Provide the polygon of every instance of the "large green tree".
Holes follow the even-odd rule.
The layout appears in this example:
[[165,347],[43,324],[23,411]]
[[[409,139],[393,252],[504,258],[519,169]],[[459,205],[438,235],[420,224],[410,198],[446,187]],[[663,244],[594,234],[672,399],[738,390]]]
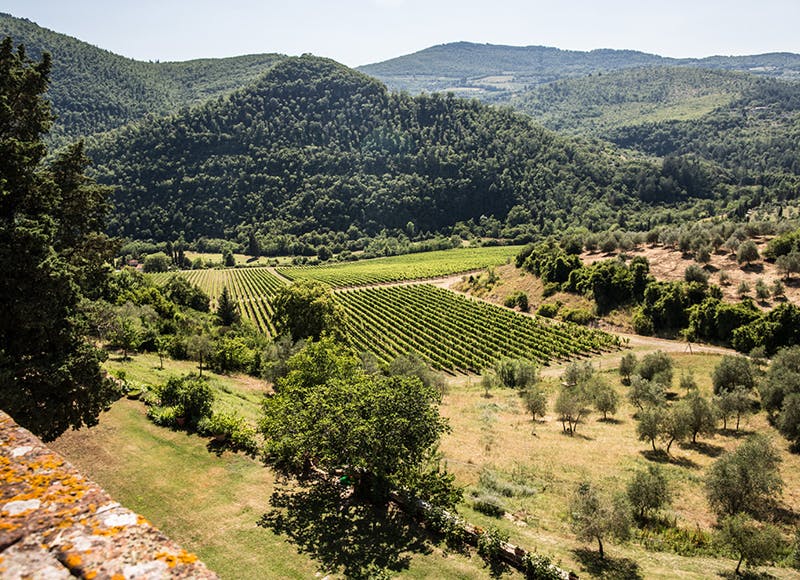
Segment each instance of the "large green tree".
[[49,441],[69,428],[95,423],[100,412],[115,397],[115,388],[104,377],[100,367],[103,354],[85,339],[86,323],[81,311],[82,289],[103,281],[105,271],[91,249],[95,242],[105,248],[106,240],[98,232],[103,211],[103,193],[82,177],[86,161],[79,145],[61,154],[51,166],[45,166],[46,147],[41,140],[52,122],[49,106],[43,95],[47,88],[51,62],[47,54],[37,63],[27,57],[22,46],[15,50],[11,39],[7,38],[0,45],[0,272],[0,297],[5,309],[0,321],[0,406],[21,424]]
[[444,507],[451,507],[455,499],[450,477],[441,473],[429,463],[439,439],[448,427],[438,411],[439,394],[434,387],[424,385],[417,377],[369,375],[364,372],[355,355],[326,336],[322,341],[310,343],[289,361],[290,372],[276,383],[276,394],[264,400],[261,428],[267,442],[267,453],[276,468],[286,474],[298,476],[308,475],[312,465],[331,473],[339,469],[354,486],[359,496],[385,500],[388,489],[404,489]]
[[324,332],[339,336],[343,335],[344,310],[333,298],[329,287],[319,282],[300,280],[289,286],[284,287],[279,290],[273,302],[274,320],[277,329],[280,334],[289,334],[295,341],[308,338],[318,340]]

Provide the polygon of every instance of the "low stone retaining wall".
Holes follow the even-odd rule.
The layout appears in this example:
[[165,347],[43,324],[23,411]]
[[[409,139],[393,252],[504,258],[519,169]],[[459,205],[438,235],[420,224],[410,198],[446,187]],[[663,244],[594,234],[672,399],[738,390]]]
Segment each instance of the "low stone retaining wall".
[[117,503],[99,486],[86,478],[60,456],[46,447],[38,438],[19,426],[5,413],[0,410],[0,578],[95,579],[125,580],[130,579],[190,578],[203,580],[218,578],[194,554],[188,553],[140,516]]

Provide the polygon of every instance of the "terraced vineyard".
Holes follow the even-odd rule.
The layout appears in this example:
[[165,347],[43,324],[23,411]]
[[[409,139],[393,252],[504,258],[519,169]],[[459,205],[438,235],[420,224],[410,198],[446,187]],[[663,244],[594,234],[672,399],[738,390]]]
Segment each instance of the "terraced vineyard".
[[[238,303],[243,318],[250,321],[261,331],[271,336],[275,335],[275,330],[272,320],[272,311],[271,301],[276,292],[284,283],[266,268],[243,268],[239,269],[217,269],[181,271],[180,274],[193,284],[198,286],[211,297],[212,302],[216,300],[226,285],[234,300]],[[157,283],[165,283],[171,274],[157,274],[152,276]]]
[[572,324],[562,324],[524,315],[487,303],[475,301],[429,284],[375,287],[337,292],[335,296],[348,313],[347,334],[358,350],[374,352],[383,362],[388,362],[398,355],[414,352],[422,356],[434,368],[451,372],[476,372],[493,365],[502,357],[527,358],[543,364],[580,355],[616,349],[619,345],[618,338],[603,332]]
[[314,266],[277,268],[277,272],[291,280],[310,279],[324,282],[335,288],[439,277],[504,264],[521,250],[521,246],[501,246],[498,247],[463,248],[380,258],[352,262],[329,264]]

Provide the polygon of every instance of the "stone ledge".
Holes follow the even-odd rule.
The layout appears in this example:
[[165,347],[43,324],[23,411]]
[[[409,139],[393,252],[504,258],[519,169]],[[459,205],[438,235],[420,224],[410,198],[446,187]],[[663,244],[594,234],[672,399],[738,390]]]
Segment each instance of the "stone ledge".
[[114,502],[104,490],[83,476],[60,456],[46,447],[38,438],[19,426],[4,412],[0,411],[0,578],[35,578],[50,579],[73,578],[118,580],[176,578],[209,579],[218,578],[196,556],[185,551],[142,517]]

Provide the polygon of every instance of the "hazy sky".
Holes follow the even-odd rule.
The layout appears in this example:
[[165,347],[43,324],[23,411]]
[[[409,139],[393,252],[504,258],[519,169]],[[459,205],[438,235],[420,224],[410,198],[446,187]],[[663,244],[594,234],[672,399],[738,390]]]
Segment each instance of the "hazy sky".
[[144,60],[177,60],[271,52],[295,55],[309,52],[355,66],[385,60],[434,45],[461,40],[506,45],[542,45],[577,50],[600,48],[634,49],[672,57],[800,52],[800,0],[415,0],[140,0],[136,1],[92,0],[3,0],[0,10],[128,57]]

